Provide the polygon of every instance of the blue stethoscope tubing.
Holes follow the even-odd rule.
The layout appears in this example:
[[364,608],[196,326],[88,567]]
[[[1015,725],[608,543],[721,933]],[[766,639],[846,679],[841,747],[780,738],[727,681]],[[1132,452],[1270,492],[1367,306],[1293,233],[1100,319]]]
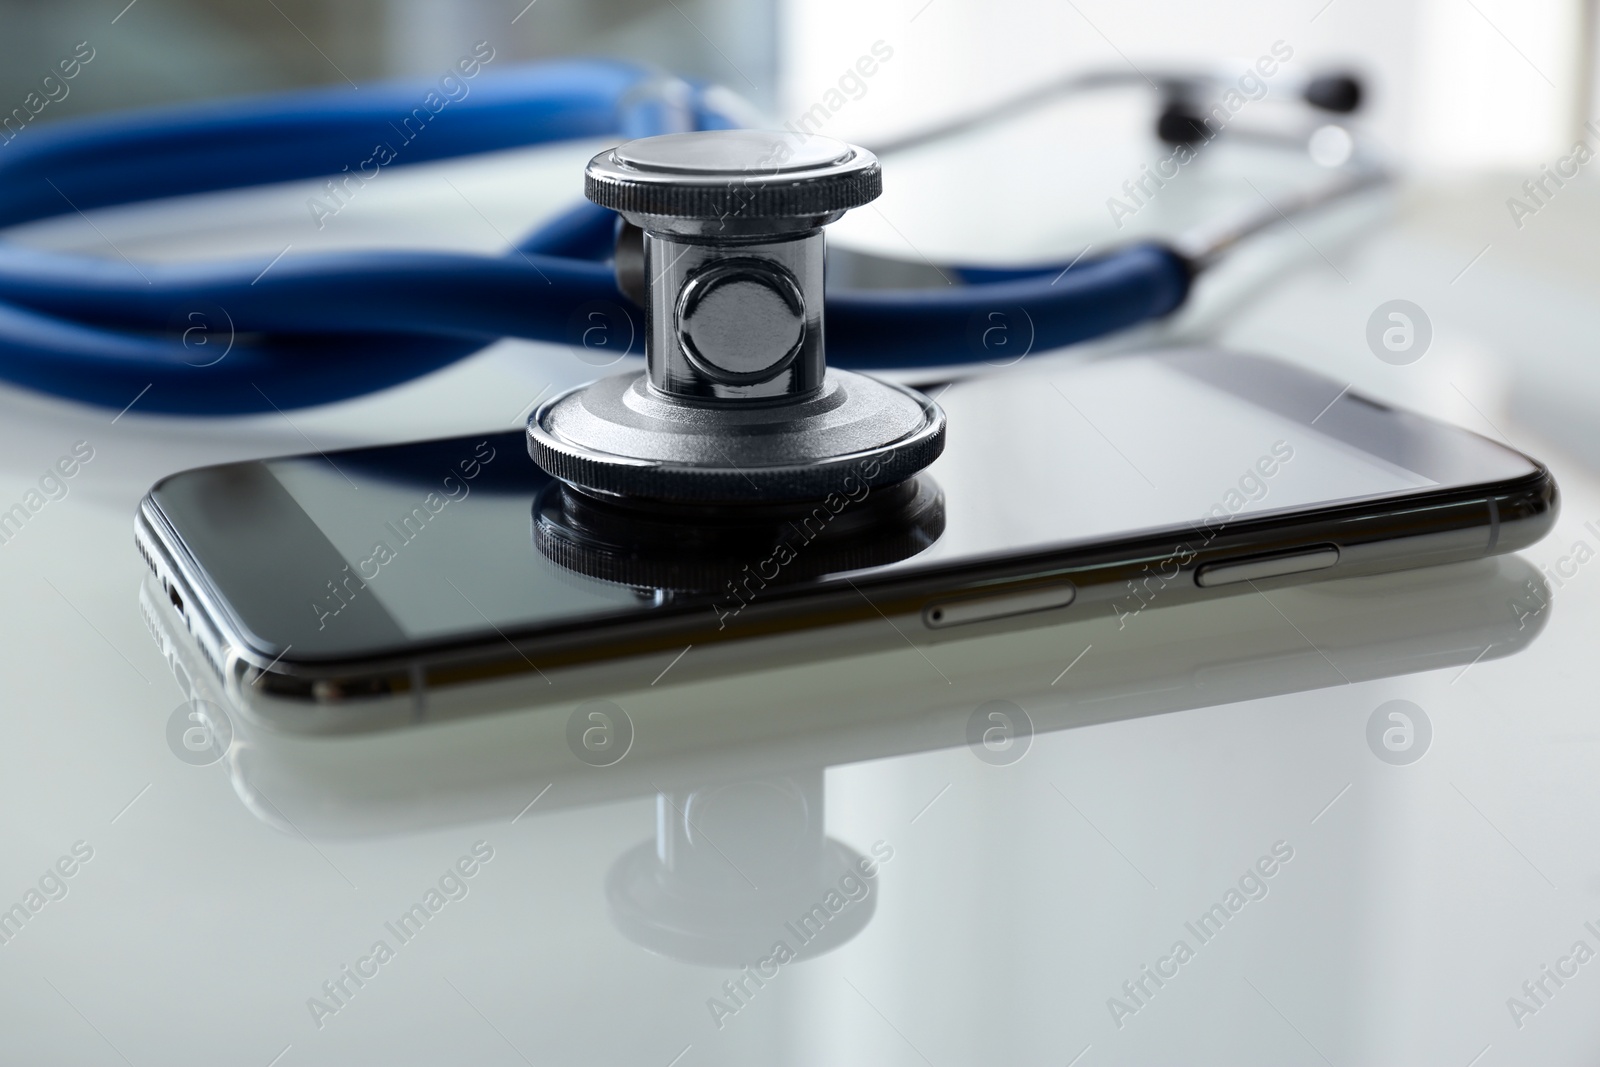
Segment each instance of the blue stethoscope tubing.
[[[596,301],[632,316],[635,336],[643,337],[642,313],[619,292],[612,263],[616,219],[612,212],[581,202],[500,255],[384,251],[289,255],[263,274],[264,259],[158,265],[40,251],[0,241],[0,381],[102,407],[123,408],[138,394],[139,411],[207,415],[243,414],[328,403],[380,390],[440,369],[505,336],[570,344],[574,310]],[[395,121],[411,113],[430,86],[398,84],[320,90],[90,118],[26,130],[0,149],[0,226],[134,202],[342,173],[397,136]],[[829,291],[826,310],[830,364],[865,369],[948,366],[984,358],[971,339],[996,312],[1026,319],[1034,351],[1060,347],[1161,317],[1184,303],[1194,270],[1188,258],[1161,244],[1143,242],[1073,265],[1045,265],[950,289]],[[399,165],[579,138],[639,136],[737,125],[709,90],[623,63],[586,60],[544,63],[477,79],[469,94],[443,108],[393,162]],[[179,337],[186,309],[222,309],[232,343],[225,358],[206,364]]]

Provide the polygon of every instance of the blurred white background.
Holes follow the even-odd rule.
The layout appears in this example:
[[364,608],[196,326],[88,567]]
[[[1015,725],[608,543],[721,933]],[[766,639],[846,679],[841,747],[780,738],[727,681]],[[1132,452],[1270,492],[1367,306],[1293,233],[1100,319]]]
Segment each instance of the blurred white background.
[[1099,66],[1158,70],[1163,64],[1208,64],[1235,58],[1241,68],[1280,39],[1294,48],[1293,66],[1303,73],[1335,66],[1359,70],[1370,79],[1372,131],[1402,159],[1418,170],[1456,172],[1536,165],[1568,150],[1591,104],[1593,21],[1587,0],[1238,0],[1226,3],[1023,0],[900,0],[867,6],[847,0],[807,0],[783,5],[780,97],[787,113],[802,113],[876,38],[891,43],[896,54],[862,99],[838,116],[838,134],[866,139],[981,106],[1070,70]]
[[1371,78],[1373,130],[1414,167],[1447,171],[1538,165],[1569,145],[1594,102],[1592,48],[1596,32],[1591,0],[1325,0],[1121,3],[1110,0],[892,0],[868,5],[844,0],[535,0],[390,0],[135,0],[144,9],[110,22],[127,0],[0,0],[0,100],[21,99],[62,47],[85,38],[104,45],[95,71],[51,117],[139,104],[434,71],[453,60],[463,42],[489,36],[514,60],[568,54],[612,54],[719,81],[785,116],[808,108],[877,39],[893,47],[895,59],[871,79],[870,92],[837,117],[838,133],[866,138],[971,108],[1077,68],[1250,59],[1279,39],[1294,47],[1297,68],[1353,65]]

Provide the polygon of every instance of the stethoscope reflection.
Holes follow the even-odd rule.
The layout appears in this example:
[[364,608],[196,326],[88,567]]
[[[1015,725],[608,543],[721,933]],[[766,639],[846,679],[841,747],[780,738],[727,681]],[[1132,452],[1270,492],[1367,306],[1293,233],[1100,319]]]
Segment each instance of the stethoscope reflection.
[[656,503],[647,509],[614,504],[554,481],[537,495],[532,508],[532,538],[539,552],[563,570],[583,578],[632,587],[644,598],[664,602],[686,594],[711,598],[717,611],[727,611],[770,586],[795,584],[827,575],[888,565],[911,558],[935,543],[945,530],[944,497],[937,484],[926,474],[859,497],[835,493],[825,500],[775,504],[710,506]]
[[877,842],[876,855],[865,854],[825,835],[823,770],[818,768],[796,773],[657,793],[655,835],[624,853],[612,866],[606,880],[607,909],[614,924],[634,943],[659,954],[697,964],[761,970],[763,959],[773,964],[813,957],[849,941],[868,925],[876,909],[878,871],[886,845]]

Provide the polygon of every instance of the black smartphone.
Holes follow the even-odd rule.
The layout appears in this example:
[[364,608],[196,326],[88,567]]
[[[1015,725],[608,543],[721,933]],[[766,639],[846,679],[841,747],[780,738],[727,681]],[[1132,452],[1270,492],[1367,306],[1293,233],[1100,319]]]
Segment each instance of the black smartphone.
[[1102,613],[1126,629],[1147,611],[1172,603],[1321,578],[1403,569],[1513,551],[1537,541],[1555,521],[1557,487],[1542,464],[1483,437],[1363,398],[1342,384],[1271,359],[1206,349],[1187,349],[1051,365],[1018,364],[938,390],[950,423],[946,453],[918,478],[890,491],[845,482],[826,500],[792,508],[710,515],[620,508],[566,491],[530,461],[522,431],[221,465],[178,473],[159,482],[143,500],[135,525],[139,546],[238,708],[271,725],[308,733],[372,729],[534,702],[643,679],[691,650],[702,668],[845,654],[877,645],[921,643]]

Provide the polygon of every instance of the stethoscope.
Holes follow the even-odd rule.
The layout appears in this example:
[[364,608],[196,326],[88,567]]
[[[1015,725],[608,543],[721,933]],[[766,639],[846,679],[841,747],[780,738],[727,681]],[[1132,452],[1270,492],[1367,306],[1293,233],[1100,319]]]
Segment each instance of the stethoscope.
[[[571,344],[578,309],[604,307],[642,336],[645,320],[617,276],[617,215],[586,202],[548,222],[503,255],[384,251],[292,255],[270,265],[261,259],[165,264],[62,254],[0,244],[0,381],[119,410],[138,395],[140,412],[238,414],[327,403],[379,390],[442,368],[505,336]],[[0,226],[149,200],[324,176],[348,190],[374,162],[373,144],[397,142],[396,119],[413,114],[431,86],[397,83],[142,111],[30,128],[0,150]],[[972,323],[994,308],[1019,309],[1029,320],[1035,351],[1061,347],[1162,317],[1185,303],[1195,276],[1248,236],[1388,180],[1385,169],[1357,145],[1330,167],[1327,182],[1171,241],[1140,241],[1083,261],[948,272],[967,284],[939,289],[829,291],[827,298],[828,349],[836,366],[886,369],[965,364],[984,358],[968,343]],[[608,61],[561,61],[483,77],[392,155],[394,166],[565,140],[736,128],[749,123],[728,92]],[[1218,132],[1206,124],[1206,100],[1226,86],[1223,76],[1204,72],[1158,75],[1117,72],[1076,76],[878,149],[886,153],[946,137],[1067,94],[1151,80],[1163,97],[1159,131],[1170,144],[1202,142]],[[224,314],[233,342],[225,359],[200,358],[184,341],[185,314],[197,310]],[[1309,80],[1298,95],[1310,108],[1336,114],[1356,109],[1360,86],[1339,77]],[[1305,137],[1285,134],[1277,142],[1304,152]]]

